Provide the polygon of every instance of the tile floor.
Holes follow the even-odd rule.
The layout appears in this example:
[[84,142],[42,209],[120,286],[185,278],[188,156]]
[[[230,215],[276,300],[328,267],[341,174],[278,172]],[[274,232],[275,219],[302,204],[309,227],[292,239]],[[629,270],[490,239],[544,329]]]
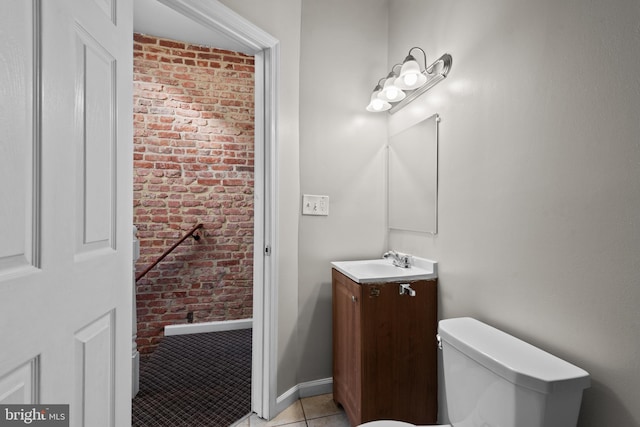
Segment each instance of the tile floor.
[[321,427],[325,426],[336,427],[349,427],[350,425],[344,410],[336,405],[331,394],[322,395],[305,398],[300,399],[286,409],[272,420],[268,421],[258,418],[255,414],[233,425],[233,427],[272,427],[276,426],[299,427]]

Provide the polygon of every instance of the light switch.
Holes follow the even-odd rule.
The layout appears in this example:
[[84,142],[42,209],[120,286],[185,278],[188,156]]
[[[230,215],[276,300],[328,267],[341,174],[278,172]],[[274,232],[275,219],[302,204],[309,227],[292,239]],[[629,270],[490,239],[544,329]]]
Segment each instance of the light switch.
[[304,194],[302,198],[302,214],[306,215],[329,216],[329,196],[321,195],[308,195]]

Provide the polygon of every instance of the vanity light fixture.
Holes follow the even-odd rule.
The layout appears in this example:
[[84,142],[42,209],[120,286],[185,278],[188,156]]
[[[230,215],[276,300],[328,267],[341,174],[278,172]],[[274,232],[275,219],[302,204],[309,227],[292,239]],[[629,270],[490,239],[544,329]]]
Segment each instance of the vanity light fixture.
[[[394,65],[386,78],[380,79],[371,96],[370,102],[366,109],[372,112],[388,111],[392,113],[402,108],[445,78],[449,73],[452,63],[452,57],[448,54],[443,55],[427,67],[427,60],[425,51],[418,47],[412,47],[403,63]],[[424,69],[422,69],[412,53],[416,49],[423,53]],[[397,66],[401,66],[399,75],[395,70]],[[384,79],[384,85],[380,85]]]

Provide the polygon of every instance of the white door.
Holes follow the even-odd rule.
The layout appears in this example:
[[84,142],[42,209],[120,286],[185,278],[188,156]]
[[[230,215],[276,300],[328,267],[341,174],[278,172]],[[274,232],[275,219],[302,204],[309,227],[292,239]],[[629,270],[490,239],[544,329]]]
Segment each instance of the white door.
[[131,288],[132,150],[131,146],[132,0],[0,0],[0,206],[0,404],[69,404],[71,426],[124,426],[130,424],[131,372]]

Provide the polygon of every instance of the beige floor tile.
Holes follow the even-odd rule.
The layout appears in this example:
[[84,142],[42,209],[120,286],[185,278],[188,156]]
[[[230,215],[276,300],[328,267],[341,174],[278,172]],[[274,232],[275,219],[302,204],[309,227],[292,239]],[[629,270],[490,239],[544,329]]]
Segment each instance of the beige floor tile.
[[247,418],[240,420],[233,424],[232,425],[231,427],[250,427],[250,421],[249,417],[245,417]]
[[307,420],[321,417],[343,413],[343,411],[333,400],[333,394],[325,394],[301,399],[301,403]]
[[266,421],[254,415],[250,419],[250,427],[273,427],[277,426],[298,427],[298,426],[305,427],[306,425],[304,414],[301,403],[299,400],[283,411],[270,421]]
[[[305,421],[300,421],[298,422],[291,423],[285,424],[278,424],[278,426],[287,427],[307,427],[307,422]],[[271,426],[271,424],[266,424],[269,426]]]
[[[292,427],[307,427],[306,421],[299,421],[290,423],[285,421],[278,421],[273,420],[269,421],[265,421],[255,415],[250,418],[249,423],[250,421],[249,427],[269,427],[273,426]],[[271,424],[275,422],[277,424]],[[282,425],[281,422],[285,422]]]
[[307,422],[308,427],[350,427],[350,425],[347,416],[343,413],[332,415],[313,419],[309,419]]
[[266,426],[266,421],[260,418],[255,414],[254,414],[250,417],[249,422],[249,426],[251,427],[262,426]]
[[292,427],[307,427],[306,421],[299,421],[291,423],[281,424],[271,424],[275,420],[266,421],[256,415],[254,415],[249,421],[249,427],[269,427],[273,426]]

